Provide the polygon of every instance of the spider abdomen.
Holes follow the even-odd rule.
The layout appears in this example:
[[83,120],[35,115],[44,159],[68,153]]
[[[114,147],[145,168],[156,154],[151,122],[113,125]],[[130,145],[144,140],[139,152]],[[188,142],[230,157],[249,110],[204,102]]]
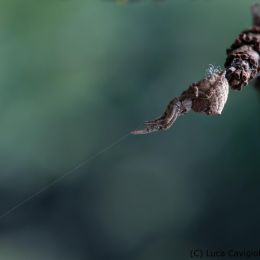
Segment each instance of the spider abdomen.
[[192,101],[192,107],[193,111],[198,112],[203,112],[209,115],[219,115],[221,114],[227,100],[229,91],[229,85],[227,80],[225,77],[225,72],[220,73],[214,73],[205,79],[198,82],[195,87],[197,87],[198,91],[198,95]]

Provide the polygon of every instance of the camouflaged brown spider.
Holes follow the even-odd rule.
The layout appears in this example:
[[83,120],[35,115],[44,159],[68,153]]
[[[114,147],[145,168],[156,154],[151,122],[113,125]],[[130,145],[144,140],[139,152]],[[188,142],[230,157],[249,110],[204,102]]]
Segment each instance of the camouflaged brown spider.
[[242,32],[227,51],[227,56],[225,64],[225,69],[223,70],[210,66],[208,75],[203,79],[196,83],[191,84],[191,86],[178,97],[175,97],[168,105],[165,111],[161,117],[157,119],[144,122],[145,129],[132,131],[131,133],[136,135],[141,134],[146,134],[162,130],[166,130],[170,128],[179,116],[183,115],[191,110],[213,116],[221,114],[227,100],[229,91],[229,86],[235,90],[241,90],[244,86],[248,85],[249,81],[257,77],[260,71],[260,4],[254,4],[251,8],[253,20],[253,27]]
[[226,72],[213,69],[215,70],[211,73],[202,80],[196,83],[194,83],[185,91],[178,97],[175,97],[168,105],[165,111],[161,117],[157,119],[145,122],[146,129],[140,130],[136,130],[130,133],[135,134],[146,134],[162,130],[166,130],[171,127],[178,117],[190,111],[191,109],[196,112],[206,113],[208,115],[220,115],[222,111],[227,100],[229,89],[228,81],[225,76]]

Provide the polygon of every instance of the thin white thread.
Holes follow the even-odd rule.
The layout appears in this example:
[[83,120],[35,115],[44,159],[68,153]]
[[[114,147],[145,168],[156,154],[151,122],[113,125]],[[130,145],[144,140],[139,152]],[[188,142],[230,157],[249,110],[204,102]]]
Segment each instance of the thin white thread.
[[109,150],[127,138],[130,134],[131,133],[127,133],[127,134],[121,137],[111,144],[101,150],[95,154],[89,157],[83,161],[73,168],[69,170],[62,175],[58,177],[48,184],[36,192],[19,202],[2,214],[0,215],[0,219],[1,219],[7,216],[13,212],[18,208],[19,208],[27,203],[37,196],[49,189],[53,186],[61,181],[66,177],[70,175],[78,170],[91,161],[92,161],[102,154]]

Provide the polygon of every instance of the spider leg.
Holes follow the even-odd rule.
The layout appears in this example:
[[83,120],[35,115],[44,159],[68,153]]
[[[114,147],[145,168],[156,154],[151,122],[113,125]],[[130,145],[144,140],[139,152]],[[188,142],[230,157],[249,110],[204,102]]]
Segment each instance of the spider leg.
[[148,126],[150,125],[153,125],[164,124],[171,120],[174,115],[175,114],[178,107],[180,106],[180,102],[178,98],[174,98],[168,105],[165,111],[161,117],[154,120],[146,121],[143,123]]
[[131,131],[131,134],[135,135],[148,134],[154,132],[159,131],[159,130],[155,128],[148,127],[146,128],[141,130],[137,130]]
[[174,116],[169,120],[165,120],[161,121],[156,124],[151,125],[147,125],[145,129],[132,131],[131,134],[137,135],[142,134],[148,134],[150,133],[159,131],[164,130],[168,130],[176,120],[181,114],[180,111],[179,111],[174,114]]
[[178,98],[174,98],[169,104],[166,109],[163,115],[158,119],[150,121],[145,122],[146,128],[142,130],[136,130],[131,132],[131,133],[136,135],[141,134],[146,134],[154,132],[163,130],[167,130],[176,120],[181,114],[182,113],[181,104],[181,103]]

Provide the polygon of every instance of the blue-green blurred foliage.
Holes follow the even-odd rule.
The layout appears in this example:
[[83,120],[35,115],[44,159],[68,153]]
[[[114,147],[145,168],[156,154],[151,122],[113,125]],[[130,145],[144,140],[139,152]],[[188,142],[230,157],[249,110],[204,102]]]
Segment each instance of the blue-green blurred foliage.
[[[179,94],[193,82],[202,78],[209,64],[224,65],[225,51],[241,31],[251,25],[250,6],[254,1],[248,0],[186,0],[142,1],[70,0],[35,1],[31,0],[0,0],[0,215],[18,202],[37,191],[81,162],[109,145],[144,121],[160,115],[168,101]],[[239,248],[259,246],[260,216],[259,203],[260,145],[259,94],[251,85],[241,92],[231,92],[223,113],[219,118],[192,113],[180,118],[169,132],[144,136],[130,136],[122,142],[91,161],[57,184],[0,220],[0,260],[61,260],[74,259],[149,260],[188,259],[190,248]]]

